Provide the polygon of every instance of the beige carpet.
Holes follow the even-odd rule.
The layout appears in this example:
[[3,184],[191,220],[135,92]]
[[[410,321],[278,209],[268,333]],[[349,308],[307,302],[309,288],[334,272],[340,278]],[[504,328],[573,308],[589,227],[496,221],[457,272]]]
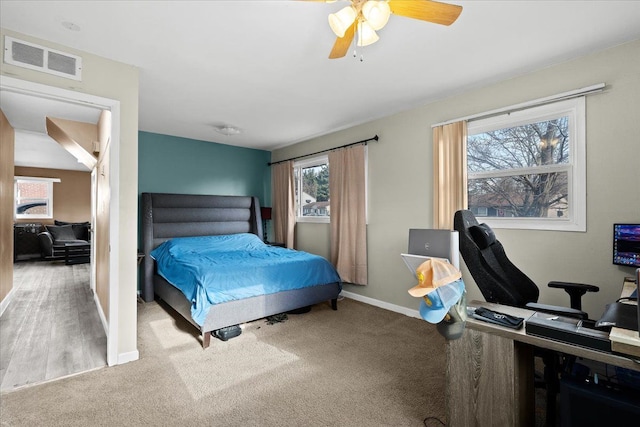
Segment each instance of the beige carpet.
[[[241,336],[225,342],[213,339],[210,349],[202,350],[194,328],[157,303],[139,304],[139,340],[140,360],[116,367],[106,368],[53,382],[2,394],[0,405],[1,426],[137,426],[141,425],[226,426],[422,426],[425,417],[437,417],[445,422],[444,376],[445,368],[445,345],[432,324],[344,298],[335,313],[327,304],[316,305],[309,313],[289,316],[287,321],[270,325],[263,319],[246,325]],[[434,427],[440,423],[426,423]]]

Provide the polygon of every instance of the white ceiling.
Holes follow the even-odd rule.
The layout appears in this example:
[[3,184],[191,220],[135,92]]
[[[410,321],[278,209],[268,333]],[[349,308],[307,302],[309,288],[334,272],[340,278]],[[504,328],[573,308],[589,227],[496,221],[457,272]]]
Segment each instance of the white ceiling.
[[15,166],[21,166],[69,170],[88,171],[89,169],[47,135],[45,117],[59,118],[97,124],[101,111],[100,109],[84,105],[49,99],[3,89],[0,92],[0,102],[2,110],[15,131],[16,148],[15,153]]
[[[447,27],[393,15],[386,27],[379,31],[380,41],[361,50],[363,62],[349,54],[345,58],[333,60],[327,58],[335,39],[327,23],[327,15],[345,6],[344,2],[330,4],[296,1],[1,1],[1,27],[133,65],[140,70],[139,130],[260,149],[271,150],[428,103],[457,93],[640,38],[640,1],[450,1],[464,7],[458,21]],[[213,126],[226,124],[242,128],[242,134],[228,137],[214,132]],[[67,30],[61,23],[69,21],[80,27],[80,31]]]

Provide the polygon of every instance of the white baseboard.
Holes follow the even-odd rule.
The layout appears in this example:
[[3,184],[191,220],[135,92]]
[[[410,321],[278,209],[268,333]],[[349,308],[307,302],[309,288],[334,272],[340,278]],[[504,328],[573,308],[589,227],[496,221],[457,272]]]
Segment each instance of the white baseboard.
[[94,302],[98,311],[99,316],[104,330],[107,337],[109,336],[108,330],[109,328],[108,323],[106,317],[104,313],[96,292],[93,292],[93,296]]
[[130,362],[135,361],[139,359],[139,352],[140,351],[136,350],[130,352],[118,354],[117,363],[119,365]]
[[[129,352],[117,354],[117,359],[115,365],[118,365],[138,360],[139,358],[139,350]],[[94,301],[97,307],[99,315],[105,331],[106,336],[109,337],[109,326],[96,293],[94,291]],[[114,365],[109,364],[110,367]]]
[[399,313],[407,316],[421,319],[421,317],[418,310],[411,309],[401,306],[382,301],[343,290],[340,294],[347,298],[348,298],[371,305],[391,311]]
[[15,287],[12,287],[11,289],[5,297],[0,303],[0,316],[1,316],[9,305],[14,293]]

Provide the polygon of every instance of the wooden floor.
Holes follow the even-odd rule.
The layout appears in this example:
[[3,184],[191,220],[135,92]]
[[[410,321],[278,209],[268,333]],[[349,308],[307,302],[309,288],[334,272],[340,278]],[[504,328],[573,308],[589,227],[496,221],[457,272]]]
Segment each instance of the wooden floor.
[[9,391],[25,385],[38,383],[101,367],[106,365],[106,336],[100,320],[90,287],[90,264],[66,265],[62,262],[38,262],[19,262],[14,264],[14,292],[10,303],[0,318],[0,391]]

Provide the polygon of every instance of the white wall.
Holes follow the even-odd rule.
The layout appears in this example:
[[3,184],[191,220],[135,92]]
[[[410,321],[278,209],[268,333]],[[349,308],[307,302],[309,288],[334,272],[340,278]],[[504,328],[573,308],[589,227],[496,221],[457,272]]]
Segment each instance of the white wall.
[[[369,224],[368,229],[369,285],[365,287],[345,286],[346,290],[390,303],[416,309],[418,302],[406,293],[415,281],[398,254],[407,250],[408,228],[430,228],[432,224],[432,144],[431,125],[443,121],[482,112],[603,82],[608,85],[605,93],[587,96],[587,233],[516,230],[496,230],[497,234],[513,262],[526,272],[541,288],[540,303],[568,305],[568,297],[563,291],[547,288],[546,283],[551,280],[575,281],[594,284],[601,287],[600,293],[585,295],[583,308],[596,318],[602,313],[605,304],[618,298],[623,278],[633,273],[631,268],[615,266],[611,262],[612,224],[616,222],[640,222],[640,41],[635,41],[605,51],[576,59],[486,87],[474,90],[395,115],[272,152],[272,162],[380,135],[380,141],[369,144]],[[329,225],[297,224],[297,247],[329,257]],[[481,294],[466,271],[463,272],[470,298],[482,299]]]

